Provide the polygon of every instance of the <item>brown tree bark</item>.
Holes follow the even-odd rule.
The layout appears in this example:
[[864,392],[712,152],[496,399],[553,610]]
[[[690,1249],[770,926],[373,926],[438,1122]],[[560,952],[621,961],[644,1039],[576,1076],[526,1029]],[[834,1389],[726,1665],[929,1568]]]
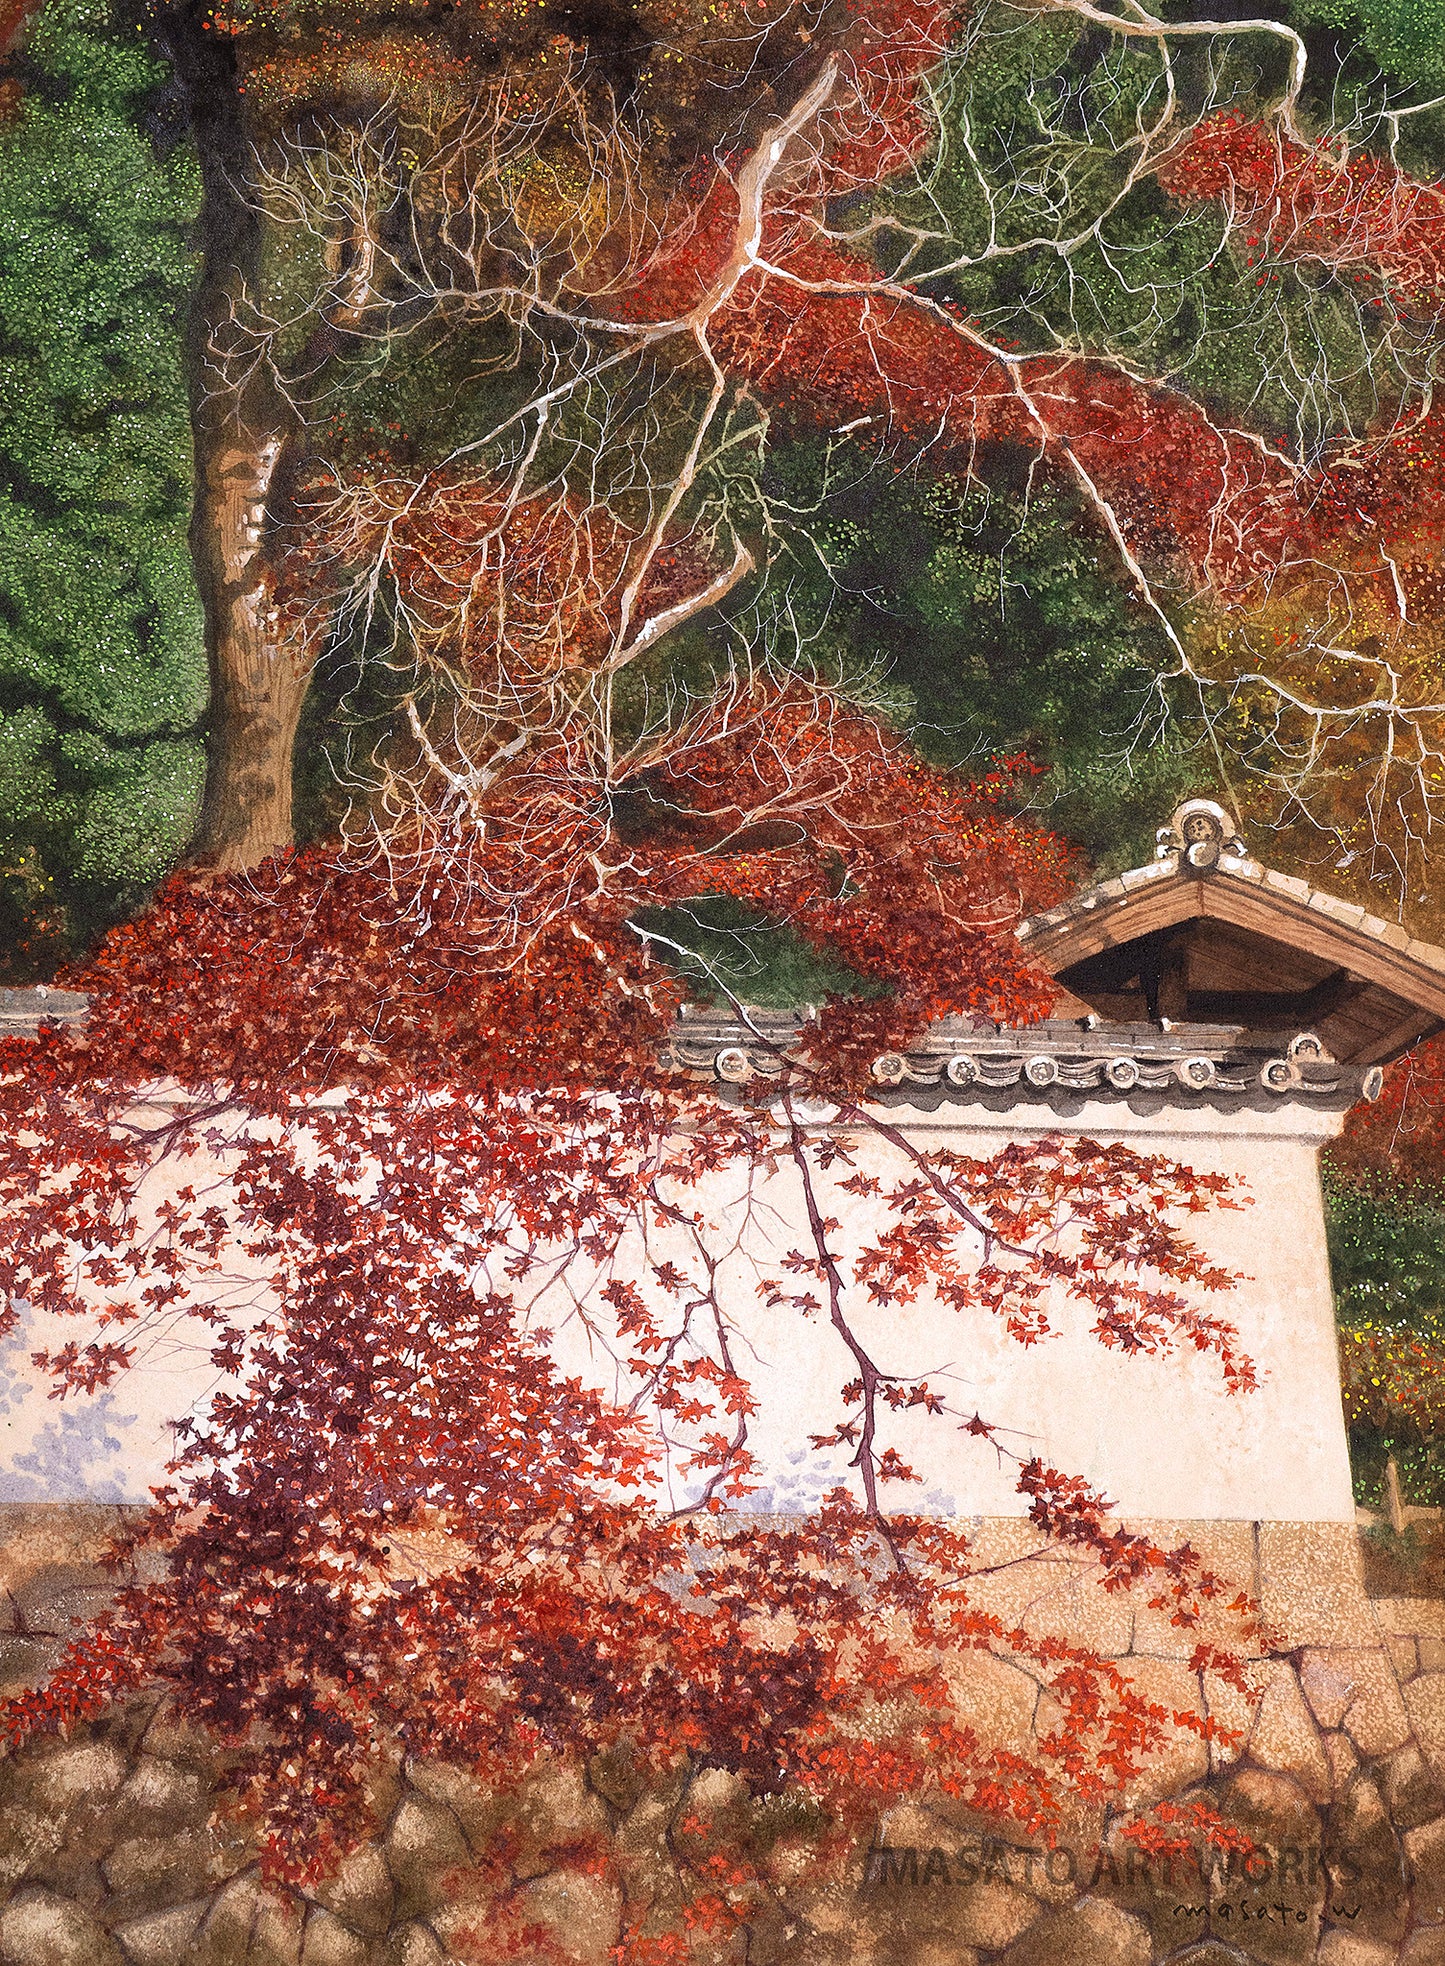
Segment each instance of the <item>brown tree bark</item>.
[[237,297],[258,275],[261,242],[259,220],[247,193],[253,154],[231,46],[211,31],[201,0],[183,0],[158,19],[155,36],[169,59],[197,147],[202,176],[201,271],[188,330],[195,472],[190,545],[205,616],[211,690],[205,790],[191,860],[227,871],[250,867],[294,845],[292,786],[295,741],[311,673],[306,649],[276,608],[275,593],[290,507],[290,477],[305,433],[293,408],[256,364],[227,368]]
[[274,426],[259,433],[237,422],[199,436],[191,546],[206,616],[211,682],[207,778],[193,858],[224,871],[247,868],[294,844],[292,784],[296,734],[310,679],[310,658],[305,640],[287,631],[275,604],[277,476],[289,444],[287,434]]

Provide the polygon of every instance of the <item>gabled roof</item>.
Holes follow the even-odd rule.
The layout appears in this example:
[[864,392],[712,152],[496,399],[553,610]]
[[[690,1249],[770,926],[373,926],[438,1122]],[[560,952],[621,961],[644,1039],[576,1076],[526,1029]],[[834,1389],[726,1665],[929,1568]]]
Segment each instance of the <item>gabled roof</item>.
[[1387,1062],[1445,1025],[1445,950],[1413,938],[1403,928],[1254,860],[1221,808],[1202,799],[1181,805],[1170,827],[1161,829],[1157,859],[1079,892],[1066,902],[1021,924],[1018,933],[1031,959],[1059,980],[1075,1000],[1113,1023],[1150,1018],[1232,1024],[1253,1030],[1309,1027],[1320,1034],[1337,1059],[1360,1065]]

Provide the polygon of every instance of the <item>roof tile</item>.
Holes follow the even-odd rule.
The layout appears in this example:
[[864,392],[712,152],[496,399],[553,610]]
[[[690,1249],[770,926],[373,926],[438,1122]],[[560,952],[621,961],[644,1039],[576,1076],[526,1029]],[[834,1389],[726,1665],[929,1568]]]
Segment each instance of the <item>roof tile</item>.
[[1299,877],[1287,875],[1273,869],[1266,869],[1264,875],[1265,883],[1271,887],[1295,897],[1308,904],[1313,892],[1308,883]]

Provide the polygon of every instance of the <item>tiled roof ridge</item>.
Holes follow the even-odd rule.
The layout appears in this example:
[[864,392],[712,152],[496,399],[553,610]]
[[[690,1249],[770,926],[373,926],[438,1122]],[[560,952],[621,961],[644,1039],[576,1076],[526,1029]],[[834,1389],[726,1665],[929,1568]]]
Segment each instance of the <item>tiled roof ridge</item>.
[[42,984],[23,986],[0,986],[0,1036],[35,1035],[43,1022],[52,1021],[65,1025],[83,1023],[89,1000],[85,994]]
[[[869,1070],[879,1097],[927,1088],[953,1099],[1153,1095],[1188,1104],[1252,1095],[1270,1104],[1299,1099],[1347,1104],[1377,1097],[1384,1077],[1379,1067],[1358,1068],[1338,1062],[1314,1032],[1248,1031],[1239,1026],[1198,1024],[1112,1025],[1100,1020],[1051,1019],[1029,1027],[999,1027],[986,1020],[955,1016],[937,1019],[901,1052],[882,1053]],[[696,1008],[678,1019],[662,1057],[663,1064],[691,1076],[737,1087],[777,1079],[800,1060],[799,1045],[813,1019],[804,1014],[743,1008],[737,1011]]]

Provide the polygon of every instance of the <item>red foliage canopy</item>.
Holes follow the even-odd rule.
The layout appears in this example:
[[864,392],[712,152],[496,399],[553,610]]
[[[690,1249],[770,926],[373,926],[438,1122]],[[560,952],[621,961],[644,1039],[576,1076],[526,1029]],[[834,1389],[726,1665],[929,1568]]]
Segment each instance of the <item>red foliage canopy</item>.
[[1268,257],[1314,263],[1335,273],[1370,282],[1384,282],[1403,298],[1437,302],[1445,290],[1445,190],[1410,179],[1395,166],[1371,154],[1340,154],[1323,144],[1306,145],[1237,113],[1221,113],[1200,124],[1159,174],[1160,183],[1180,203],[1224,201],[1232,230],[1244,233],[1252,264]]
[[[468,853],[360,865],[313,851],[247,879],[175,881],[71,980],[92,994],[87,1028],[6,1043],[0,1062],[0,1275],[8,1300],[76,1320],[78,1336],[43,1359],[62,1391],[106,1384],[157,1326],[192,1320],[228,1378],[136,1536],[165,1566],[74,1645],[47,1688],[5,1704],[9,1736],[68,1725],[136,1686],[160,1687],[237,1751],[235,1791],[282,1874],[313,1873],[367,1823],[366,1785],[379,1757],[441,1750],[504,1782],[541,1754],[620,1745],[657,1767],[687,1754],[728,1763],[765,1788],[795,1783],[844,1813],[933,1786],[1047,1831],[1067,1794],[1106,1798],[1177,1725],[1211,1734],[1214,1723],[1162,1709],[1086,1648],[1011,1628],[968,1602],[968,1539],[947,1523],[884,1504],[884,1490],[917,1479],[886,1439],[890,1412],[921,1410],[1003,1452],[986,1420],[876,1365],[855,1312],[933,1292],[965,1316],[997,1316],[1025,1344],[1048,1335],[1050,1292],[1085,1308],[1108,1347],[1213,1352],[1237,1388],[1252,1380],[1230,1327],[1195,1300],[1228,1284],[1172,1223],[1221,1199],[1222,1181],[1119,1147],[1044,1139],[982,1161],[918,1147],[859,1103],[868,1048],[946,1010],[1025,1020],[1047,1006],[1047,984],[1020,968],[1005,932],[1020,909],[1058,892],[1059,849],[1001,813],[1002,780],[962,793],[845,706],[799,695],[722,706],[629,794],[664,817],[610,825],[570,766],[509,781]],[[899,990],[886,1004],[835,1002],[761,1105],[724,1102],[664,1072],[657,1056],[679,989],[628,923],[638,908],[706,892],[752,899]],[[701,1196],[770,1175],[790,1180],[800,1205],[798,1240],[762,1293],[774,1316],[824,1320],[853,1359],[828,1447],[848,1449],[853,1477],[815,1515],[780,1530],[728,1511],[756,1484],[747,1424],[754,1409]],[[1189,1548],[1165,1552],[1110,1525],[1102,1496],[1030,1460],[1019,1477],[1038,1525],[1096,1559],[1110,1588],[1139,1582],[1186,1626],[1227,1590]],[[980,1736],[957,1710],[944,1655],[963,1646],[1027,1659],[1059,1701],[1060,1720],[1034,1759]],[[560,1284],[609,1343],[635,1396],[620,1403],[559,1370],[541,1327]],[[837,1217],[865,1194],[882,1207],[882,1229],[847,1248]],[[688,1497],[667,1506],[665,1435]],[[1239,1677],[1238,1664],[1202,1642],[1197,1666]],[[831,1126],[806,1117],[822,1091],[840,1108]]]

